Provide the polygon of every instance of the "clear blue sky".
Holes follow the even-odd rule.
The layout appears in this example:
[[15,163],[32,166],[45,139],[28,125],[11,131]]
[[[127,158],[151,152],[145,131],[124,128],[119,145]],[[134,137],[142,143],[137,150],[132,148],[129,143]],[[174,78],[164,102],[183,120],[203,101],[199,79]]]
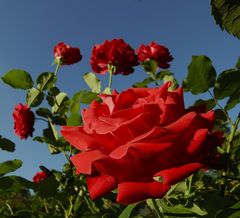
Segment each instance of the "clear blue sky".
[[[44,0],[38,1],[26,0],[22,1],[8,0],[0,2],[0,75],[13,68],[23,69],[29,72],[35,80],[39,73],[46,71],[53,71],[55,67],[51,66],[53,59],[53,46],[59,42],[63,41],[81,49],[83,59],[81,63],[67,67],[62,68],[58,74],[58,80],[57,85],[70,96],[81,89],[86,87],[83,83],[82,77],[83,73],[90,71],[89,59],[92,47],[96,44],[102,43],[105,39],[122,38],[134,48],[138,48],[141,43],[147,44],[153,40],[168,47],[174,58],[171,69],[179,81],[183,79],[192,55],[198,55],[205,54],[211,58],[218,72],[225,69],[233,67],[240,53],[240,41],[224,32],[216,25],[210,11],[209,0],[194,1],[190,0],[120,0],[73,0],[69,1],[63,0]],[[0,134],[10,139],[16,143],[16,152],[10,153],[0,151],[0,161],[17,158],[23,160],[23,167],[15,173],[31,180],[40,165],[44,165],[49,168],[61,169],[65,161],[63,155],[52,156],[48,154],[47,145],[34,142],[30,138],[23,142],[14,135],[12,113],[14,106],[20,102],[25,103],[25,92],[20,90],[14,90],[0,82]],[[119,90],[125,89],[133,83],[144,78],[144,74],[140,69],[128,77],[119,75],[114,78],[113,85]],[[39,121],[35,125],[38,130],[34,132],[35,137],[45,125]],[[186,102],[192,102],[194,98],[188,96]],[[106,82],[107,78],[102,76],[101,77]]]

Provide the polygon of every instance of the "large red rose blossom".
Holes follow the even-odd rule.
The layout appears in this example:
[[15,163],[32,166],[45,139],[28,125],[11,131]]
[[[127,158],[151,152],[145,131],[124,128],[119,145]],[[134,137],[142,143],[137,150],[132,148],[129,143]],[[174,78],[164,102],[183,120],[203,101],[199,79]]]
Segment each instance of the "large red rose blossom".
[[33,125],[34,127],[34,121],[35,117],[34,114],[27,105],[24,105],[20,103],[19,104],[15,106],[13,114],[14,124],[14,128],[16,136],[17,134],[21,139],[25,139],[29,136],[32,136],[32,134],[34,130]]
[[39,172],[38,172],[34,175],[33,180],[34,183],[37,184],[49,177],[47,173],[45,172],[41,171]]
[[[119,94],[115,92],[111,95],[100,95],[103,102],[93,101],[88,109],[83,109],[83,119],[84,125],[76,127],[63,126],[61,132],[65,139],[77,149],[81,151],[70,159],[75,166],[78,174],[86,174],[89,193],[92,199],[98,198],[111,191],[117,188],[118,192],[117,201],[124,204],[129,204],[150,198],[160,198],[164,196],[171,186],[177,183],[190,175],[200,169],[208,167],[210,162],[214,161],[216,156],[215,151],[216,146],[220,144],[220,136],[213,131],[214,117],[214,111],[210,111],[205,113],[200,113],[193,108],[190,110],[185,109],[183,99],[183,91],[181,87],[171,92],[167,90],[172,84],[168,82],[159,88],[131,88]],[[161,178],[157,181],[156,182],[156,178]]]
[[116,72],[115,70],[114,74],[120,74],[127,75],[133,73],[134,69],[133,68],[134,66],[139,65],[137,57],[134,50],[122,39],[114,39],[110,41],[106,40],[103,44],[99,45],[95,45],[93,48],[91,57],[90,62],[93,71],[100,74],[105,74],[109,69],[108,70],[108,65],[112,65],[116,67]]
[[173,58],[170,53],[168,49],[165,46],[157,44],[156,42],[152,42],[148,45],[146,45],[142,44],[137,51],[138,57],[138,59],[142,62],[150,60],[154,60],[156,61],[159,68],[161,68],[165,69],[170,67],[169,62],[173,60]]
[[70,65],[79,62],[82,58],[82,54],[81,56],[80,49],[78,48],[74,48],[69,45],[68,45],[63,42],[59,42],[54,48],[54,55],[56,59],[60,60],[61,65]]

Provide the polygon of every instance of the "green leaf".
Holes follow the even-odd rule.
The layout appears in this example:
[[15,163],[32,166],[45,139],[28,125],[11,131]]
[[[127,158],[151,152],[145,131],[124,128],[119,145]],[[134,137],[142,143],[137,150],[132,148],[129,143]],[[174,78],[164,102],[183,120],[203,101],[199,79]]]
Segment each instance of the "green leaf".
[[86,90],[82,90],[82,91],[75,93],[73,97],[72,96],[73,101],[77,104],[81,103],[85,104],[89,104],[94,100],[99,100],[98,94],[93,92],[90,92]]
[[171,82],[171,86],[167,89],[170,91],[173,91],[178,88],[178,83],[176,79],[171,75],[165,75],[163,78],[164,83],[169,82]]
[[163,80],[165,76],[173,76],[174,74],[169,70],[164,70],[160,71],[160,72],[156,74],[156,79],[159,80]]
[[42,180],[37,186],[36,192],[37,190],[37,195],[43,197],[52,197],[50,196],[54,197],[57,193],[57,189],[59,184],[54,177],[55,176],[51,176],[46,179]]
[[240,91],[237,91],[237,92],[230,96],[226,104],[225,108],[226,110],[230,110],[236,106],[236,105],[240,103]]
[[240,4],[239,0],[211,0],[212,14],[214,16],[216,23],[220,26],[222,30],[226,30],[229,33],[239,38],[240,38],[240,24],[239,26],[240,20]]
[[144,69],[145,72],[149,72],[154,74],[157,70],[158,68],[157,62],[154,60],[147,60],[149,61],[145,61],[141,63],[141,65]]
[[81,118],[80,114],[72,114],[68,117],[67,124],[69,126],[79,126],[81,123]]
[[224,99],[224,98],[232,95],[239,90],[240,84],[240,70],[232,69],[230,69],[223,72],[218,76],[214,89],[214,94],[217,99]]
[[27,92],[26,99],[27,105],[30,107],[34,107],[39,106],[42,102],[44,98],[44,94],[42,92],[37,89],[33,87],[34,88],[32,88]]
[[58,140],[59,138],[58,132],[57,131],[54,125],[50,119],[49,117],[48,119],[49,127],[51,128],[53,136],[54,136],[55,140]]
[[22,162],[21,160],[13,159],[15,160],[7,161],[0,163],[0,176],[2,176],[8,173],[12,172],[16,170],[22,166]]
[[215,99],[202,100],[204,99],[200,99],[196,101],[195,100],[195,104],[194,102],[193,108],[204,106],[206,106],[206,111],[208,111],[212,109],[216,106],[216,104],[214,100]]
[[15,69],[7,72],[2,78],[3,82],[9,85],[14,88],[21,89],[28,89],[33,87],[33,82],[31,77],[30,74],[23,70]]
[[49,118],[47,117],[52,117],[52,115],[51,111],[47,108],[39,108],[36,110],[36,114],[42,117]]
[[200,56],[192,56],[192,61],[188,67],[188,74],[186,80],[187,88],[194,94],[198,94],[206,92],[209,88],[214,86],[215,81],[216,77],[216,72],[213,66],[212,65],[211,60],[207,57],[202,55]]
[[53,96],[55,96],[59,94],[60,92],[60,90],[56,87],[51,87],[49,90],[48,95]]
[[55,103],[52,108],[52,113],[57,113],[58,111],[61,107],[65,100],[66,102],[67,98],[67,94],[63,92],[61,92],[56,96],[55,101]]
[[237,62],[235,66],[237,69],[240,69],[240,57],[239,57]]
[[24,188],[34,189],[34,183],[28,180],[18,176],[5,176],[0,178],[0,191],[15,192],[21,191]]
[[100,91],[101,87],[101,83],[100,81],[94,73],[88,72],[90,73],[85,73],[83,77],[84,79],[84,80],[89,87],[92,91],[92,92],[99,93],[100,93],[101,89]]
[[0,136],[0,149],[10,152],[16,151],[15,150],[15,144],[10,140],[6,138],[2,138],[2,136]]
[[133,204],[131,204],[126,207],[119,216],[119,218],[130,218],[131,214],[133,210],[137,205],[137,203]]
[[149,77],[145,79],[141,82],[138,82],[133,84],[133,87],[138,88],[147,88],[148,86],[147,85],[152,82],[155,81],[151,78]]
[[55,77],[54,73],[49,72],[45,72],[41,74],[40,74],[37,79],[37,81],[36,79],[38,89],[42,91],[48,89],[52,88],[56,81],[56,75]]
[[108,87],[104,89],[102,93],[105,94],[109,94],[110,95],[112,93],[110,88]]

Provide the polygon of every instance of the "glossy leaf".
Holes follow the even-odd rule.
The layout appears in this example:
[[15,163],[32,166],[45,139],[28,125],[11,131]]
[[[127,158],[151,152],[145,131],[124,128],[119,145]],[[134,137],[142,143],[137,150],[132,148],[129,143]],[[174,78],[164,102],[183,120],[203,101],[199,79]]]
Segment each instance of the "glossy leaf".
[[239,90],[240,84],[240,70],[232,69],[222,72],[218,77],[214,88],[214,94],[217,99],[224,99],[224,98],[232,95]]
[[46,108],[39,108],[36,110],[36,114],[42,117],[49,118],[47,117],[52,117],[52,114],[50,110]]
[[14,88],[21,89],[29,89],[33,87],[33,82],[31,77],[30,74],[23,70],[16,69],[8,71],[6,74],[4,74],[2,78],[3,82],[9,85]]
[[225,108],[226,110],[230,110],[236,106],[236,105],[240,103],[240,91],[237,91],[237,92],[230,96],[226,104]]
[[79,126],[81,123],[81,117],[79,113],[77,114],[72,114],[68,117],[67,124],[69,126]]
[[186,80],[187,87],[191,93],[192,92],[194,94],[198,94],[206,92],[209,88],[214,86],[215,81],[216,77],[216,72],[213,66],[212,65],[211,60],[207,57],[202,55],[200,56],[192,56],[192,61],[188,67],[188,74]]
[[7,161],[0,163],[0,176],[2,176],[8,173],[12,172],[16,170],[22,166],[22,161],[20,160],[15,159],[13,160]]
[[237,0],[211,0],[212,11],[212,15],[214,16],[216,23],[220,26],[222,30],[226,30],[229,33],[239,38],[240,38],[240,24],[239,26],[240,20],[240,2]]
[[149,77],[145,79],[141,82],[138,82],[133,84],[133,87],[138,88],[147,88],[149,83],[153,82],[154,80],[151,78]]
[[83,77],[84,79],[84,80],[89,87],[92,91],[92,92],[99,93],[100,93],[101,86],[101,82],[100,81],[94,73],[88,72],[90,73],[85,73]]
[[37,81],[36,79],[38,89],[42,90],[41,91],[52,88],[54,84],[56,81],[56,75],[55,77],[54,73],[49,72],[45,72],[41,74],[40,74],[37,79]]
[[53,113],[57,113],[58,111],[61,107],[64,101],[67,100],[67,94],[63,92],[61,92],[56,96],[54,106],[53,104],[52,111]]
[[82,91],[75,93],[72,99],[73,99],[74,102],[78,104],[81,103],[85,104],[89,104],[94,100],[99,100],[98,94],[93,92],[90,92],[86,90],[82,90]]
[[16,151],[15,150],[15,144],[10,140],[6,138],[3,138],[1,135],[0,137],[0,149],[10,152]]
[[34,189],[34,183],[24,178],[17,176],[5,176],[0,178],[0,191],[16,192],[22,190],[24,188]]
[[133,210],[137,205],[138,204],[131,204],[127,206],[122,212],[119,216],[119,218],[130,218],[131,214]]
[[33,87],[33,88],[30,89],[27,93],[26,97],[27,105],[30,107],[34,107],[39,106],[42,102],[44,98],[44,94],[40,91],[37,89]]

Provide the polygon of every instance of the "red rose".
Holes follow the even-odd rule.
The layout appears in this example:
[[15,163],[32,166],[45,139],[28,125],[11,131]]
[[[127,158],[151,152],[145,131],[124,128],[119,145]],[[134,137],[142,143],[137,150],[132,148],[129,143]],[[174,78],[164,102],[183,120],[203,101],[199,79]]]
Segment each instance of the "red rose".
[[32,134],[34,130],[33,125],[34,127],[34,118],[35,118],[34,114],[27,105],[24,105],[20,103],[14,108],[13,116],[14,122],[14,126],[15,134],[19,136],[20,136],[21,139],[25,139],[29,136],[32,136]]
[[[149,198],[158,198],[163,197],[170,188],[170,186],[182,180],[201,168],[205,168],[215,157],[214,148],[220,143],[219,136],[212,131],[214,122],[214,112],[200,113],[194,111],[188,112],[184,107],[183,96],[183,92],[181,88],[169,93],[168,89],[171,83],[166,83],[160,88],[131,88],[119,94],[115,92],[113,95],[100,95],[102,102],[93,101],[88,109],[83,110],[83,117],[84,125],[76,127],[62,127],[62,135],[77,149],[83,151],[70,158],[77,170],[77,173],[87,174],[87,183],[90,196],[94,199],[107,193],[114,189],[118,188],[118,192],[117,201],[124,204],[129,204]],[[161,177],[161,181],[156,181],[154,177]]]
[[42,171],[40,172],[38,172],[34,175],[33,180],[34,183],[37,184],[46,179],[47,177],[48,179],[48,177],[47,173],[46,173]]
[[115,70],[114,74],[120,74],[127,75],[133,73],[134,70],[133,67],[139,64],[134,50],[126,43],[125,43],[123,39],[114,39],[110,41],[106,40],[103,44],[94,46],[92,52],[90,63],[94,72],[104,74],[108,71],[108,64],[112,65],[116,67],[116,72]]
[[156,61],[159,68],[164,68],[162,69],[169,68],[170,65],[167,63],[173,60],[173,58],[170,54],[169,50],[165,47],[154,42],[151,42],[150,45],[144,45],[142,44],[137,51],[138,57],[138,58],[141,62],[150,60],[154,60]]
[[82,59],[82,55],[80,53],[80,49],[78,48],[74,48],[68,45],[63,42],[62,42],[58,44],[54,47],[54,54],[55,58],[60,60],[61,65],[70,65],[78,62]]

